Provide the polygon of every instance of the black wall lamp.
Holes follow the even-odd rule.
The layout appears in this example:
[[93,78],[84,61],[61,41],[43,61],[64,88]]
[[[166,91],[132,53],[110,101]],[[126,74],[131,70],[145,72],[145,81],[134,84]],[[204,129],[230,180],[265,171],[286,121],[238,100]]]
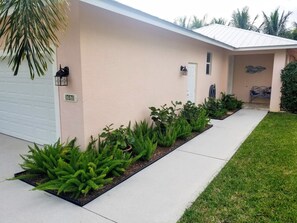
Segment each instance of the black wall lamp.
[[180,66],[180,71],[182,75],[187,75],[188,73],[187,67],[185,66]]
[[69,67],[67,66],[63,68],[62,68],[60,64],[60,68],[58,72],[56,73],[55,78],[55,85],[58,86],[68,86],[68,81],[69,71]]

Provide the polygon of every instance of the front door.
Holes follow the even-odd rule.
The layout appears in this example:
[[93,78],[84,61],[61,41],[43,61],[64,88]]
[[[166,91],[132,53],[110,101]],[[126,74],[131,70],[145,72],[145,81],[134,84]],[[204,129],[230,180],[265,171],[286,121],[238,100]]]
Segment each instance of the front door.
[[197,64],[189,63],[187,67],[188,72],[187,79],[188,77],[187,90],[187,100],[192,102],[195,103],[196,89],[196,78]]

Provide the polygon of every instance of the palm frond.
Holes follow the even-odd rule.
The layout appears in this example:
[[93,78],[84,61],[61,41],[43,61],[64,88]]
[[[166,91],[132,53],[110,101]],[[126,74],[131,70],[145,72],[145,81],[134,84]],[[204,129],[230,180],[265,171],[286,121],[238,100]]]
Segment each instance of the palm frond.
[[53,58],[52,58],[54,51],[52,47],[57,47],[59,43],[57,32],[66,30],[67,24],[67,20],[68,4],[67,0],[12,0],[8,1],[0,1],[0,38],[4,38],[4,50],[7,54],[8,62],[12,69],[15,75],[17,75],[21,64],[26,59],[29,68],[31,79],[34,79],[35,75],[41,76],[44,75],[47,70],[47,62],[53,62]]

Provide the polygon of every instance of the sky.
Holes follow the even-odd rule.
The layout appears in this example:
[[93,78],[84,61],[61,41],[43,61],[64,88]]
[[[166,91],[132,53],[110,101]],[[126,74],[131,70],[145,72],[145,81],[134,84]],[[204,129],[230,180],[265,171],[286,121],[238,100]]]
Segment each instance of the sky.
[[241,9],[246,6],[249,6],[249,10],[252,20],[258,13],[259,17],[256,24],[256,25],[260,25],[262,21],[262,10],[268,15],[277,8],[279,7],[281,13],[284,9],[285,12],[292,11],[293,13],[290,17],[289,22],[286,26],[290,27],[293,21],[297,22],[297,5],[296,0],[224,0],[226,1],[218,0],[208,0],[204,1],[194,0],[116,0],[121,3],[171,22],[173,22],[175,18],[185,16],[189,17],[194,15],[201,19],[202,19],[205,14],[207,17],[207,21],[210,22],[212,18],[216,18],[223,17],[229,22],[231,18],[232,12],[237,9]]

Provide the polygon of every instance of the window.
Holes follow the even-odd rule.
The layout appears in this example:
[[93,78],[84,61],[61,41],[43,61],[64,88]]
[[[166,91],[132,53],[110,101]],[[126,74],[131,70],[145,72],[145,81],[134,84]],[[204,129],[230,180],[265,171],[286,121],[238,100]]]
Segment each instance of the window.
[[211,69],[212,57],[212,53],[208,52],[207,51],[206,66],[206,74],[209,75],[211,74]]

